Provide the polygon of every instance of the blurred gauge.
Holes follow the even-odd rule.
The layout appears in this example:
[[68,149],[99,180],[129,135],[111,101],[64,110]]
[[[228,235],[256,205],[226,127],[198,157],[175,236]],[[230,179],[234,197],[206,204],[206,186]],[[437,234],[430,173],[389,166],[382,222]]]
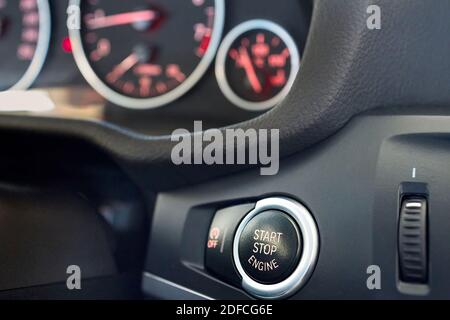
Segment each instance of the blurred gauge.
[[0,91],[10,89],[19,90],[26,89],[31,86],[42,68],[47,54],[50,39],[51,23],[51,19],[49,5],[47,0],[0,0]]
[[132,0],[122,1],[100,0],[71,0],[71,5],[79,6],[81,14],[81,30],[70,30],[70,34],[74,55],[79,68],[87,80],[99,93],[112,102],[123,107],[142,109],[158,107],[171,102],[183,95],[196,84],[206,71],[214,57],[220,41],[224,20],[224,0],[173,0],[169,1],[159,0]]
[[275,23],[265,20],[252,20],[236,26],[224,39],[219,49],[216,61],[216,76],[220,87],[226,97],[237,106],[252,111],[261,111],[273,107],[287,95],[296,77],[300,63],[300,56],[296,44],[287,31]]

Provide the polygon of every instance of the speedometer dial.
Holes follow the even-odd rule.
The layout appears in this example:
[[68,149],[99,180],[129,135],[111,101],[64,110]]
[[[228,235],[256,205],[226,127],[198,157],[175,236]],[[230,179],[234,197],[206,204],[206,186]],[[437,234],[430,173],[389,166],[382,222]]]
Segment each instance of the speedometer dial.
[[224,0],[174,0],[168,1],[158,0],[132,0],[122,1],[100,0],[72,0],[71,5],[79,6],[81,14],[81,30],[70,30],[70,36],[76,61],[81,71],[89,83],[100,93],[113,103],[126,107],[140,109],[158,107],[173,101],[193,87],[205,72],[213,59],[219,43],[224,23]]
[[285,29],[279,25],[267,20],[250,20],[235,27],[224,39],[218,53],[216,61],[216,74],[220,88],[226,97],[237,106],[252,111],[262,111],[274,106],[284,99],[289,92],[295,80],[300,64],[300,56],[295,42]]
[[47,0],[0,0],[0,57],[3,57],[0,61],[0,91],[10,89],[18,90],[28,88],[34,81],[43,66],[48,51],[50,36],[50,12],[49,5]]

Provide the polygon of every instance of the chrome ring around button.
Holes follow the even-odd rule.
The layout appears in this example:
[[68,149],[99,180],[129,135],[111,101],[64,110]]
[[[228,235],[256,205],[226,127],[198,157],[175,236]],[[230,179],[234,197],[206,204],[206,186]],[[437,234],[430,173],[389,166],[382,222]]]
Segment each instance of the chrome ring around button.
[[[254,209],[244,217],[237,230],[234,238],[233,247],[233,259],[236,267],[242,278],[242,287],[248,292],[256,297],[264,299],[279,299],[287,297],[299,290],[306,282],[309,278],[315,266],[319,249],[319,238],[316,224],[311,214],[303,205],[296,201],[287,198],[277,197],[263,199],[257,202]],[[258,214],[270,209],[280,210],[292,217],[298,225],[302,234],[303,242],[303,250],[299,264],[288,278],[276,284],[263,284],[254,280],[247,275],[242,266],[239,256],[239,240],[244,229],[248,222]]]

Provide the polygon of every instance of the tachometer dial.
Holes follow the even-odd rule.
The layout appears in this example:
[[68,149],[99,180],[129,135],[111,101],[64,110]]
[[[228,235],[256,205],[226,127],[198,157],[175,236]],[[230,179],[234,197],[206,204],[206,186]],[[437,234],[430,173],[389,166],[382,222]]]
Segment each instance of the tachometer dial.
[[252,20],[236,26],[224,39],[219,49],[216,61],[216,76],[220,87],[226,97],[237,106],[252,111],[261,111],[273,107],[287,95],[292,86],[299,69],[300,61],[300,56],[295,42],[285,29],[275,23],[265,20]]
[[224,21],[224,0],[174,0],[170,1],[156,0],[132,0],[122,1],[100,0],[72,0],[71,5],[79,6],[81,14],[81,30],[70,30],[70,36],[76,61],[81,71],[89,83],[100,93],[113,103],[126,107],[140,109],[158,107],[173,101],[191,89],[206,71],[214,57],[220,40]]
[[12,89],[16,90],[29,88],[39,73],[45,61],[49,45],[50,37],[50,12],[49,5],[47,0],[0,0],[0,58],[0,91],[5,90]]

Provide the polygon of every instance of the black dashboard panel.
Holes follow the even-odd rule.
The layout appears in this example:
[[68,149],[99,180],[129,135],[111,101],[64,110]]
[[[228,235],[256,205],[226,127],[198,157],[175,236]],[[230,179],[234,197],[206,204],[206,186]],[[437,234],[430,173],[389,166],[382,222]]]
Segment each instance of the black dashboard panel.
[[[154,288],[163,288],[173,294],[182,294],[191,299],[252,299],[250,295],[241,289],[239,278],[230,279],[219,276],[205,265],[205,255],[210,225],[217,210],[276,196],[300,200],[310,210],[316,221],[320,236],[320,250],[314,272],[306,285],[290,298],[295,299],[437,299],[448,298],[449,282],[445,276],[450,265],[447,253],[449,249],[447,231],[449,227],[448,210],[449,203],[448,186],[449,149],[448,138],[449,116],[414,116],[379,112],[357,117],[337,135],[299,155],[284,160],[279,175],[272,177],[259,176],[258,170],[233,175],[189,188],[160,193],[157,198],[143,283],[144,292],[151,296],[164,298],[164,294]],[[400,279],[398,263],[397,235],[401,196],[403,192],[419,194],[424,187],[412,189],[406,185],[426,185],[429,204],[429,245],[430,277],[427,285],[404,285]],[[372,265],[381,269],[381,290],[371,289],[368,285]],[[188,293],[182,288],[190,288]]]

